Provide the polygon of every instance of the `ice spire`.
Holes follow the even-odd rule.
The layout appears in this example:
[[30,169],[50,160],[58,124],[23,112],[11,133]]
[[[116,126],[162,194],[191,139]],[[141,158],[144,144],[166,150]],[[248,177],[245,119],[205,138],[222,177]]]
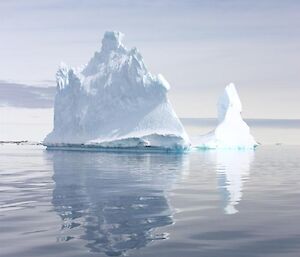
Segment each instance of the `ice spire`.
[[223,121],[225,117],[227,112],[233,110],[237,113],[241,113],[242,111],[242,105],[239,97],[234,84],[232,83],[230,83],[230,84],[226,86],[224,91],[222,95],[220,97],[217,105],[218,113],[218,120],[219,122]]
[[124,34],[120,32],[116,31],[106,31],[102,40],[102,51],[109,51],[118,49],[119,47],[123,47],[122,40],[124,36]]
[[202,148],[223,148],[246,149],[253,149],[257,144],[250,132],[248,125],[244,122],[241,116],[242,106],[241,102],[233,82],[225,88],[224,92],[219,99],[218,104],[218,125],[215,130],[199,138],[199,142],[197,143],[197,147]]

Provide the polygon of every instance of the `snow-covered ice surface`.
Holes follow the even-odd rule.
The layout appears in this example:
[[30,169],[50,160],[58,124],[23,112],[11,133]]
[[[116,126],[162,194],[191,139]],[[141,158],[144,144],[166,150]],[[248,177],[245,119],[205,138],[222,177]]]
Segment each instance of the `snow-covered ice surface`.
[[219,99],[218,104],[218,125],[216,129],[205,135],[198,138],[195,146],[199,148],[210,149],[222,148],[227,149],[254,149],[257,145],[256,141],[250,133],[250,129],[248,125],[244,122],[241,116],[242,106],[241,102],[235,87],[233,83],[227,85],[224,92]]
[[136,48],[128,50],[122,43],[123,34],[119,32],[106,32],[102,41],[102,47],[100,52],[96,52],[93,57],[85,67],[73,69],[62,63],[57,73],[57,91],[54,110],[54,130],[44,139],[44,144],[49,147],[72,147],[123,148],[154,148],[174,150],[183,150],[188,148],[190,144],[189,139],[183,127],[167,97],[167,93],[170,87],[167,81],[161,74],[154,76],[147,70],[141,55]]

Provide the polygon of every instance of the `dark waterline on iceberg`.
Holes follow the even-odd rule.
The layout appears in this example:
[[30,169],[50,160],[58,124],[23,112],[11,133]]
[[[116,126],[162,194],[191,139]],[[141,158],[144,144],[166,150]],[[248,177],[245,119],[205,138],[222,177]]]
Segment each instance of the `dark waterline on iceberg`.
[[127,153],[135,153],[133,154],[142,153],[169,153],[176,154],[185,153],[190,149],[186,148],[167,148],[151,146],[137,147],[106,147],[100,146],[96,144],[61,144],[53,145],[55,144],[51,145],[44,145],[46,146],[46,150],[51,151],[83,151],[96,152],[100,152]]

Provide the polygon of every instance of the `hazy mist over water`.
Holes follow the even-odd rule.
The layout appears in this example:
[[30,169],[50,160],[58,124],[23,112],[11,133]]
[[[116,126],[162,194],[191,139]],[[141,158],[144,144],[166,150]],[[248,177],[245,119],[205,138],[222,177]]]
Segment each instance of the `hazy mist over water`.
[[[42,141],[46,135],[52,130],[53,122],[53,107],[55,92],[55,86],[48,87],[47,85],[32,86],[10,82],[0,81],[0,141],[28,140],[31,141]],[[300,119],[245,119],[245,120],[250,127],[255,138],[262,144],[277,144],[275,143],[298,145],[300,144]],[[192,138],[196,136],[202,135],[214,129],[217,124],[216,118],[183,118],[181,120],[188,133]],[[177,109],[173,103],[175,110]]]

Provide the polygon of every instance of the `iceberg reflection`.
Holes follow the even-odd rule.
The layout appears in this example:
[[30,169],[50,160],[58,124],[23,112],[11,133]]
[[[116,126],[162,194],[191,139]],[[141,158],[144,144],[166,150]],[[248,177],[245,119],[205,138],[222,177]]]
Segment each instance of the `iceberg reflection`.
[[234,214],[238,212],[236,207],[242,199],[243,189],[243,185],[245,181],[249,178],[250,167],[254,157],[254,151],[216,151],[216,159],[217,165],[216,167],[218,179],[218,185],[221,193],[222,199],[224,206],[224,210],[226,214]]
[[53,161],[55,186],[52,202],[55,210],[62,219],[61,236],[57,239],[64,242],[74,238],[85,240],[85,245],[91,252],[103,252],[107,255],[114,256],[123,254],[128,250],[144,247],[153,240],[167,239],[167,234],[156,234],[153,229],[173,224],[172,213],[165,193],[180,175],[186,164],[187,160],[185,155],[165,154],[135,154],[113,153],[72,152],[56,151],[51,153]]

